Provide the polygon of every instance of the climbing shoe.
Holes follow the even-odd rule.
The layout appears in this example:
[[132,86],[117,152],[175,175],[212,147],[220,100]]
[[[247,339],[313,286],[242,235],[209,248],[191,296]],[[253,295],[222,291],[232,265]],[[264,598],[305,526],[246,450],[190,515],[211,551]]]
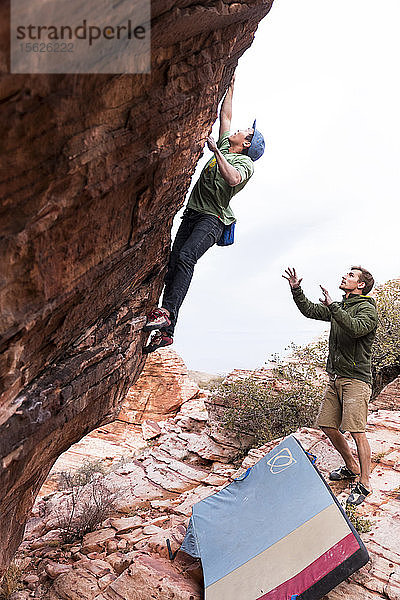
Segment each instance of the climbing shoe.
[[166,332],[158,331],[151,336],[150,342],[143,350],[143,354],[148,354],[158,349],[173,344],[173,338],[169,336]]
[[344,480],[353,479],[357,477],[357,474],[353,473],[352,471],[345,466],[342,466],[337,469],[330,472],[329,477],[330,480],[337,481]]
[[365,486],[358,482],[352,489],[350,494],[346,501],[346,504],[357,506],[361,504],[365,499],[369,495],[372,493],[372,490],[368,490]]
[[147,321],[143,328],[144,331],[150,331],[156,329],[161,329],[167,327],[171,324],[168,314],[166,310],[162,308],[155,308],[151,312],[147,314]]

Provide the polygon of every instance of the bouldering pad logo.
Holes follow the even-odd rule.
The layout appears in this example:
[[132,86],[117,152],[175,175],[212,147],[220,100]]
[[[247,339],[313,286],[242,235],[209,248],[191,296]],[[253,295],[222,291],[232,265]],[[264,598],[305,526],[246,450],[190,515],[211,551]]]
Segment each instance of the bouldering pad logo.
[[288,468],[297,462],[293,457],[291,452],[288,448],[284,448],[269,459],[267,463],[270,467],[270,472],[273,474],[277,474]]

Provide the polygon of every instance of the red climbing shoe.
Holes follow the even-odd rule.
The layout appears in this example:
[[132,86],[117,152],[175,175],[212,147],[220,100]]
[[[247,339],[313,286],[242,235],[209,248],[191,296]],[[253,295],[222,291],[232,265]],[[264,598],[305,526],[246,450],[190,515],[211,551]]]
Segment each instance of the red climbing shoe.
[[152,336],[149,343],[143,350],[143,354],[148,354],[158,349],[173,344],[173,338],[169,336],[166,332],[162,331],[156,331]]
[[159,329],[167,327],[171,324],[168,313],[165,308],[155,308],[151,312],[147,314],[147,321],[143,328],[144,331],[150,331],[155,329]]

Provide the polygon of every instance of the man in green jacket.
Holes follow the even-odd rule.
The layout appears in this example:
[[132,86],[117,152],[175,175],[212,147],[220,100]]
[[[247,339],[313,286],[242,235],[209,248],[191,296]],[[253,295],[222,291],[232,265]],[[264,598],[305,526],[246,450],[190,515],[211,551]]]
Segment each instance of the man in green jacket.
[[[294,268],[288,268],[283,276],[289,282],[294,300],[299,309],[306,317],[330,322],[329,352],[326,368],[329,375],[329,383],[317,417],[317,424],[327,436],[341,455],[345,464],[330,473],[330,479],[335,480],[354,479],[359,475],[359,480],[348,498],[346,503],[360,505],[371,492],[370,476],[371,451],[365,432],[368,413],[368,405],[372,388],[371,359],[372,344],[375,336],[378,318],[374,299],[367,295],[375,284],[372,275],[363,267],[353,266],[349,272],[342,277],[340,288],[344,293],[343,300],[339,302],[332,301],[328,291],[320,285],[323,295],[319,304],[312,303],[305,296],[300,286],[302,279],[298,277]],[[359,465],[354,458],[347,442],[340,430],[349,431],[356,443],[359,461]]]

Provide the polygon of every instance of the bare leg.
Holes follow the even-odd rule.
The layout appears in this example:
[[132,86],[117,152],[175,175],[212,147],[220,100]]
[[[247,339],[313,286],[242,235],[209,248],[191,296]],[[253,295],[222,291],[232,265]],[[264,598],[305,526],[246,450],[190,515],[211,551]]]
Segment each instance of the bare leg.
[[360,482],[370,491],[370,479],[371,457],[371,451],[370,446],[365,433],[363,432],[359,432],[355,433],[351,433],[351,434],[356,443],[359,460],[361,469]]
[[[360,470],[359,466],[355,460],[352,454],[349,446],[345,438],[341,432],[337,429],[328,427],[320,427],[324,433],[330,440],[334,446],[336,450],[340,453],[345,463],[346,467],[354,473],[359,474]],[[353,436],[356,435],[363,435],[361,434],[352,434]],[[358,449],[358,443],[357,446]]]

